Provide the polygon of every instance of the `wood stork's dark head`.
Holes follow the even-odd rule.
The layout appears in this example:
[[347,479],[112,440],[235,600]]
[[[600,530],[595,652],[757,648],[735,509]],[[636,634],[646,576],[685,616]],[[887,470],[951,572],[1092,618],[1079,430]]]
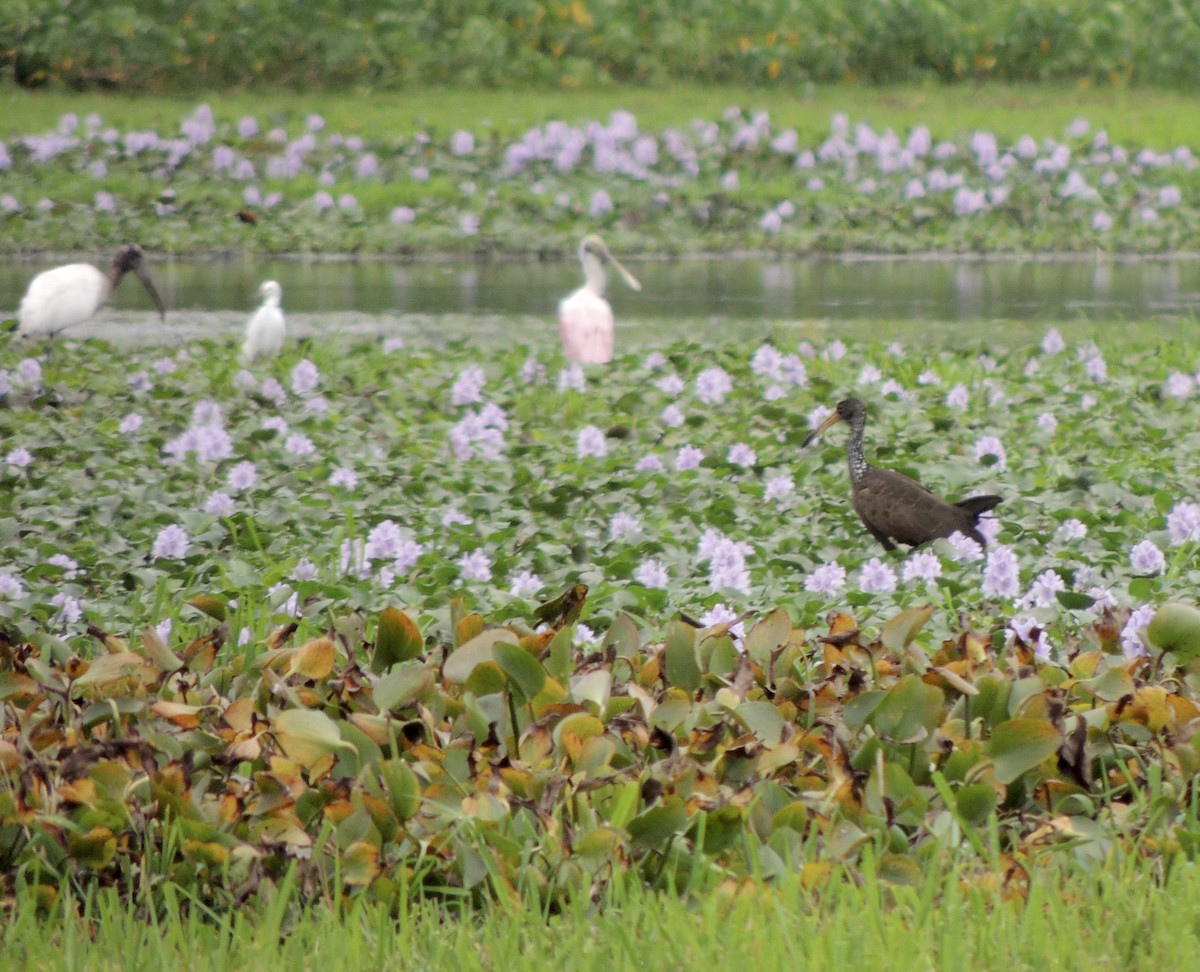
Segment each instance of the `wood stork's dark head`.
[[126,273],[132,272],[140,281],[154,302],[160,314],[160,318],[165,321],[165,305],[157,289],[144,266],[144,252],[138,244],[130,244],[117,252],[113,259],[111,272],[114,289]]

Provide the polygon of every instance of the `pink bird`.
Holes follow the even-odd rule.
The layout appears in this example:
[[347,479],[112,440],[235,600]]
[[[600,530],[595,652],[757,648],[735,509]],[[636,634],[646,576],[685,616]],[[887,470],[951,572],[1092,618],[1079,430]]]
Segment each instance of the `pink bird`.
[[607,281],[603,260],[607,259],[619,272],[632,290],[640,292],[641,284],[612,255],[599,236],[590,234],[582,240],[579,253],[586,280],[585,285],[561,301],[559,308],[559,328],[564,351],[569,359],[582,363],[607,363],[613,357],[614,319],[610,305],[603,297]]

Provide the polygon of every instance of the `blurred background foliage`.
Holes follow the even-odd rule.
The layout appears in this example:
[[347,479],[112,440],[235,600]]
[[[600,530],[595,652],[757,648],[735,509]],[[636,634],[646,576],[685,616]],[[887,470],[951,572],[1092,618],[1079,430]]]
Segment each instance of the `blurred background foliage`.
[[1200,56],[1200,22],[1195,4],[1173,0],[991,0],[742,0],[355,0],[138,0],[8,0],[0,6],[0,70],[16,85],[170,91],[273,85],[290,87],[396,89],[422,85],[568,87],[678,83],[731,83],[768,86],[854,81],[866,83],[983,80],[1018,82],[1073,79],[1088,83],[1146,84],[1185,87],[1195,84]]

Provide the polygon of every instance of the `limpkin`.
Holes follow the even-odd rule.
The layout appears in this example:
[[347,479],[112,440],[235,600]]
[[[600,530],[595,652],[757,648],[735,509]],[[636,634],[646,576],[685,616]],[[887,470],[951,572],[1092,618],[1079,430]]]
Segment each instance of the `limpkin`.
[[853,507],[871,534],[890,552],[899,543],[915,546],[959,532],[986,547],[986,540],[977,527],[979,517],[999,504],[1002,498],[995,495],[978,495],[953,503],[945,501],[911,478],[895,471],[870,465],[865,457],[863,439],[867,410],[861,400],[850,398],[839,402],[834,413],[806,438],[805,447],[838,421],[850,423],[850,433],[847,450],[852,488]]

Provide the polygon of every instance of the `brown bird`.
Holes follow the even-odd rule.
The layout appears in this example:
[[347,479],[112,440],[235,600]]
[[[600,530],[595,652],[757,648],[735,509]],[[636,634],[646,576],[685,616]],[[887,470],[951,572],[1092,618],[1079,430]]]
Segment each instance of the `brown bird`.
[[871,534],[889,551],[895,549],[895,542],[915,546],[960,532],[986,547],[986,540],[977,527],[979,517],[999,504],[1003,498],[995,495],[974,496],[952,504],[945,501],[914,480],[898,472],[869,465],[865,457],[863,439],[867,410],[861,400],[850,398],[839,402],[834,413],[807,437],[803,445],[807,446],[830,427],[840,421],[848,422],[851,429],[847,447],[854,509]]

